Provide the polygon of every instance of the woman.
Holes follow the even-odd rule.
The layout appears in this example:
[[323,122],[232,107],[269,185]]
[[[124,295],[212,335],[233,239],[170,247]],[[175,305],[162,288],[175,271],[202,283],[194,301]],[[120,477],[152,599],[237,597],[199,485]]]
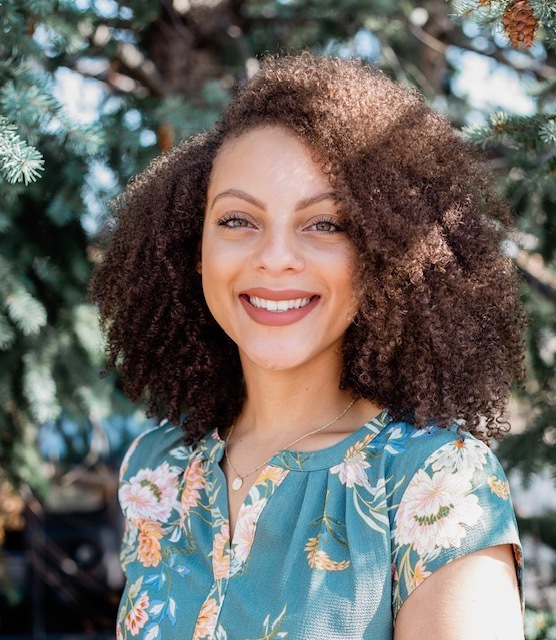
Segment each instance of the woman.
[[120,499],[128,523],[121,557],[128,579],[118,618],[118,638],[289,638],[491,640],[522,638],[519,587],[519,543],[506,480],[498,463],[482,440],[498,434],[512,379],[522,379],[521,313],[512,266],[497,247],[508,215],[505,203],[493,193],[479,164],[446,121],[430,111],[418,96],[358,62],[302,56],[265,60],[262,69],[235,98],[214,130],[191,140],[153,163],[120,198],[110,246],[91,283],[107,335],[110,368],[118,368],[128,395],[147,400],[150,413],[169,419],[134,442],[123,463]]

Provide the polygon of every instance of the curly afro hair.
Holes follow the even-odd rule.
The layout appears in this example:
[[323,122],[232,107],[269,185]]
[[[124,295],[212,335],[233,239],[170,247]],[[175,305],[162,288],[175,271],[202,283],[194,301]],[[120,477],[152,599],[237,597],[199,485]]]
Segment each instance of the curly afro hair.
[[337,196],[357,258],[355,279],[361,306],[345,337],[341,387],[387,408],[395,418],[410,420],[420,427],[435,423],[444,428],[455,421],[484,440],[505,430],[503,416],[513,380],[523,381],[523,317],[514,268],[499,246],[511,218],[506,201],[495,192],[481,162],[444,118],[430,110],[416,92],[402,87],[360,61],[304,55],[266,58],[259,72],[238,92],[214,130],[185,142],[150,165],[115,202],[109,246],[91,281],[90,296],[99,307],[101,323],[107,335],[108,369],[117,369],[130,399],[147,401],[149,416],[166,417],[176,425],[187,410],[186,442],[197,440],[210,428],[225,428],[237,417],[246,395],[237,348],[213,319],[205,303],[197,268],[207,189],[214,158],[224,142],[258,126],[274,125],[286,128],[312,149]]

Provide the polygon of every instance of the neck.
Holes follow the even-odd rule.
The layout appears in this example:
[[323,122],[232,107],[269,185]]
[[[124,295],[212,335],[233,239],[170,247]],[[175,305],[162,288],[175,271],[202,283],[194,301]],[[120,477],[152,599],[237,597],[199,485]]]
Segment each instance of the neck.
[[[349,390],[340,390],[339,385],[342,364],[335,362],[307,372],[306,367],[284,371],[277,371],[260,368],[248,364],[243,368],[247,393],[246,403],[236,421],[234,437],[248,436],[257,440],[279,442],[283,445],[285,440],[292,440],[332,420],[344,410],[353,399]],[[368,420],[372,405],[364,401],[358,401],[332,428],[346,427],[346,421],[354,426],[360,426],[357,422],[359,414],[365,415],[360,424]]]

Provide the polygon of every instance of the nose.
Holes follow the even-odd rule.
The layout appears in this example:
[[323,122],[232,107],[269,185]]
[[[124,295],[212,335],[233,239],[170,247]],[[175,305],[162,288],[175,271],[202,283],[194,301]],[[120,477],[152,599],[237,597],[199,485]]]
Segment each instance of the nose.
[[268,227],[261,235],[252,256],[252,266],[258,270],[263,270],[269,273],[282,273],[285,271],[298,271],[303,269],[305,265],[300,239],[297,236],[296,232],[292,229]]

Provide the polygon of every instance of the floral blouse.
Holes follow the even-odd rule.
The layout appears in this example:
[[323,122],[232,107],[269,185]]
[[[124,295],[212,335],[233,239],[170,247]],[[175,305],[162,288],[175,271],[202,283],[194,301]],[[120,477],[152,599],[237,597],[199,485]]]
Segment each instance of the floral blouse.
[[226,446],[215,431],[193,446],[183,446],[181,430],[166,423],[138,437],[123,461],[119,499],[127,521],[121,559],[128,579],[118,614],[117,639],[170,640],[268,640],[281,637],[290,640],[391,640],[395,618],[406,597],[435,570],[456,558],[490,546],[513,543],[519,579],[521,570],[520,546],[506,478],[496,458],[485,445],[468,434],[460,437],[455,430],[438,429],[420,430],[408,424],[394,422],[386,411],[331,447],[311,452],[280,450],[263,469],[240,510],[232,541],[229,534],[226,480],[219,465]]

